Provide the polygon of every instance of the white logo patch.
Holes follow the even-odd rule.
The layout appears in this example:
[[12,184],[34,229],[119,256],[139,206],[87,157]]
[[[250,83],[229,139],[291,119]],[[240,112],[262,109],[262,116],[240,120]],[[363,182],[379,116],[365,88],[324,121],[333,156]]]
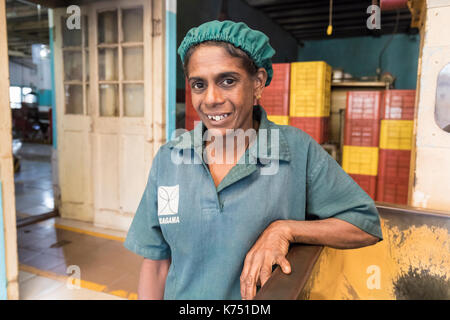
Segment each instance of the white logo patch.
[[179,195],[179,184],[174,186],[162,186],[158,187],[158,215],[172,215],[178,213]]

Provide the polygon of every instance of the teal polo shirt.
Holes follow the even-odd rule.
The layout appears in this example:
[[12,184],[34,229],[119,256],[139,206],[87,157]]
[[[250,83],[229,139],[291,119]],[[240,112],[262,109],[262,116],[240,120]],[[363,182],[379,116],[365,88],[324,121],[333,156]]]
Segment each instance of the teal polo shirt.
[[242,158],[247,160],[234,166],[216,188],[208,167],[201,157],[203,146],[202,137],[205,127],[201,122],[192,130],[161,146],[154,159],[146,187],[124,243],[126,248],[148,259],[171,259],[164,295],[164,299],[240,299],[240,277],[245,257],[261,233],[275,220],[307,220],[337,218],[346,221],[382,240],[379,215],[371,198],[348,176],[331,156],[307,134],[293,126],[278,125],[268,120],[263,107],[255,106],[253,116],[260,121],[257,139],[246,151]]

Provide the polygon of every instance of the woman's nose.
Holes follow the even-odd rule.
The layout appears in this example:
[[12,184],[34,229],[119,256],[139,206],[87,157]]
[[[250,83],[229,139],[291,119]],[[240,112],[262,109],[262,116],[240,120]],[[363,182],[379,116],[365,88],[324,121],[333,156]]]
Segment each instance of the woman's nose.
[[207,106],[212,107],[217,104],[219,104],[223,103],[223,97],[220,91],[216,86],[212,85],[213,86],[208,86],[204,102]]

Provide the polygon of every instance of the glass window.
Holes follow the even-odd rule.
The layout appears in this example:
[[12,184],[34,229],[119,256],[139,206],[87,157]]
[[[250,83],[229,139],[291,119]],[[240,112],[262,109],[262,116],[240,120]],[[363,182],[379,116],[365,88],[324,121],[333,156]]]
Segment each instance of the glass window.
[[84,95],[87,89],[89,78],[89,53],[87,48],[88,38],[88,21],[86,16],[81,16],[81,30],[77,29],[71,30],[66,27],[66,17],[63,17],[61,26],[62,30],[63,52],[64,83],[65,93],[65,114],[72,114],[81,115],[85,114],[84,107],[86,104],[86,111],[88,100]]
[[144,86],[141,84],[123,84],[124,108],[124,115],[128,117],[144,117]]
[[118,74],[117,69],[118,61],[117,48],[99,48],[98,58],[99,80],[104,80],[111,81],[118,80]]
[[435,119],[438,126],[443,130],[450,133],[450,64],[447,64],[441,71],[439,74],[437,83],[436,96]]
[[82,52],[80,51],[64,51],[63,61],[64,63],[64,80],[75,80],[82,81]]
[[126,9],[122,10],[122,20],[123,38],[123,42],[143,42],[143,11],[142,6],[138,8]]
[[82,43],[82,37],[81,30],[79,29],[71,29],[67,28],[67,23],[66,25],[67,19],[69,17],[63,16],[61,20],[63,47],[80,47]]
[[83,89],[81,85],[66,85],[65,88],[65,96],[66,114],[79,114],[79,115],[83,114]]
[[112,84],[100,84],[100,116],[115,117],[119,116],[118,99],[118,85]]
[[127,48],[123,48],[123,62],[124,80],[143,80],[143,47],[129,47]]
[[98,15],[98,43],[100,44],[104,43],[105,44],[118,43],[118,33],[117,14],[117,10],[112,11],[100,12]]

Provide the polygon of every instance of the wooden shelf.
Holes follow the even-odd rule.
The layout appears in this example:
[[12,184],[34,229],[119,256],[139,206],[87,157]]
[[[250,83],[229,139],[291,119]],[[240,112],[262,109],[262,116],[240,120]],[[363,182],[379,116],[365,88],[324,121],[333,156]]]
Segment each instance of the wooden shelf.
[[333,87],[379,87],[384,88],[389,87],[389,83],[384,82],[368,81],[346,81],[342,82],[332,82],[331,85]]

